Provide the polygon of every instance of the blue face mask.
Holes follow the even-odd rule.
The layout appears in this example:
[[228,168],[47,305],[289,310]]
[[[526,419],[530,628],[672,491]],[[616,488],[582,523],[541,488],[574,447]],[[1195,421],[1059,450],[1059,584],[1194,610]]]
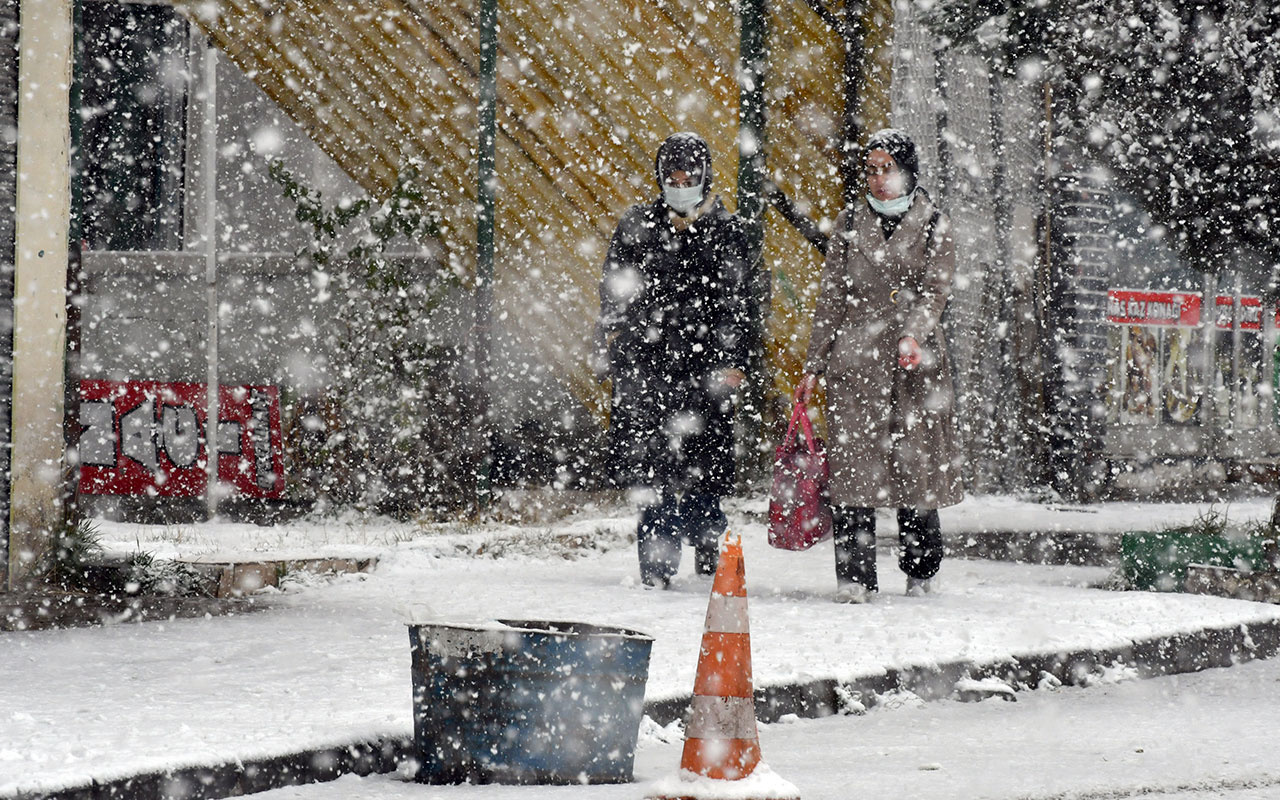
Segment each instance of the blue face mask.
[[914,189],[910,192],[892,200],[883,202],[877,199],[872,194],[867,194],[866,198],[873,210],[882,215],[890,217],[899,217],[905,214],[911,206],[915,193]]

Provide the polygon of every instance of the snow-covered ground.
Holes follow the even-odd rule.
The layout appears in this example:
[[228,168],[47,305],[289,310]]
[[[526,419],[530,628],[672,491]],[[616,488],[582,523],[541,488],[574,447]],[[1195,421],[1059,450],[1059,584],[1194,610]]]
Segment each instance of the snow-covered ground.
[[[167,767],[228,762],[383,736],[406,736],[412,731],[407,621],[525,618],[581,621],[640,629],[655,637],[646,698],[684,697],[691,689],[711,581],[692,576],[691,552],[671,591],[643,588],[637,580],[630,508],[586,508],[564,521],[527,526],[489,524],[421,526],[357,520],[307,521],[266,528],[218,523],[164,527],[102,523],[103,543],[112,551],[146,550],[158,557],[269,558],[375,554],[381,559],[375,572],[323,581],[297,580],[271,596],[273,610],[241,616],[111,626],[103,628],[0,634],[0,670],[11,688],[0,696],[0,796],[105,780]],[[1217,598],[1096,590],[1108,568],[1052,567],[952,560],[943,564],[943,594],[907,599],[891,552],[880,555],[882,593],[868,606],[835,605],[831,546],[797,554],[769,549],[757,501],[730,504],[731,527],[742,535],[746,558],[754,673],[757,685],[878,674],[891,667],[1118,646],[1151,636],[1279,618],[1280,608]],[[1006,498],[975,498],[943,514],[951,530],[1096,530],[1152,529],[1170,520],[1187,522],[1207,507],[1127,504],[1076,509],[1035,505]],[[1270,512],[1266,501],[1232,505],[1232,520],[1258,519]],[[767,737],[801,735],[831,721],[769,726]],[[871,756],[884,733],[853,736],[849,747]],[[946,706],[919,711],[930,726],[946,726]],[[815,738],[812,751],[796,746],[803,758],[829,759]],[[983,761],[977,745],[954,762]],[[901,735],[926,741],[928,726]],[[1058,724],[1058,735],[1070,739],[1069,725]],[[1012,744],[1004,757],[1017,760]]]
[[[925,704],[909,701],[876,707],[864,715],[792,721],[760,726],[761,751],[774,771],[799,788],[802,800],[896,800],[1093,799],[1148,798],[1152,800],[1275,800],[1280,797],[1280,763],[1275,744],[1275,715],[1280,706],[1280,660],[1269,660],[1192,674],[1018,693],[1016,703],[993,698],[976,704],[947,701]],[[636,764],[636,785],[578,787],[423,786],[396,775],[342,778],[332,783],[277,790],[257,795],[264,800],[331,800],[354,797],[383,800],[640,800],[654,781],[669,779],[680,759],[680,739],[664,742],[652,734],[641,737]]]
[[[481,548],[486,541],[499,540],[505,550],[513,534],[521,540],[517,550],[530,556],[553,549],[551,539],[563,534],[602,531],[631,533],[635,527],[632,508],[588,503],[570,515],[570,525],[552,521],[541,525],[422,525],[352,517],[272,526],[227,523],[211,524],[140,525],[98,522],[104,546],[118,554],[145,550],[160,558],[248,559],[256,557],[296,558],[323,556],[356,557],[375,555],[406,543],[428,539],[445,546],[456,545],[459,551]],[[949,533],[974,532],[1034,532],[1117,533],[1134,530],[1155,530],[1191,522],[1207,512],[1219,513],[1240,524],[1265,519],[1270,513],[1269,497],[1218,503],[1104,503],[1085,505],[1033,501],[1006,496],[970,496],[960,504],[940,511],[944,529]],[[555,519],[563,515],[563,501],[537,493],[513,494],[502,502],[504,516]],[[738,519],[763,518],[767,505],[764,497],[725,500],[725,509],[738,512]],[[881,538],[894,530],[893,515],[882,509],[878,514]]]

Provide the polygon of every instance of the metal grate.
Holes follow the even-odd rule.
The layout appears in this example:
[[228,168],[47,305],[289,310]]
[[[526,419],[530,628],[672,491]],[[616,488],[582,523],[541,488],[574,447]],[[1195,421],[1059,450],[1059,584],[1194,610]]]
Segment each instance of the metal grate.
[[957,270],[953,298],[944,320],[954,361],[959,429],[969,463],[968,478],[971,490],[988,491],[1021,486],[1043,461],[1048,437],[1043,422],[1041,356],[1044,343],[1037,298],[1044,285],[1038,277],[1040,238],[1038,215],[1043,203],[1043,111],[1039,85],[1006,75],[994,57],[970,47],[939,51],[933,38],[914,17],[912,5],[900,4],[896,21],[893,124],[914,136],[920,151],[923,183],[932,190],[952,220],[957,250]]

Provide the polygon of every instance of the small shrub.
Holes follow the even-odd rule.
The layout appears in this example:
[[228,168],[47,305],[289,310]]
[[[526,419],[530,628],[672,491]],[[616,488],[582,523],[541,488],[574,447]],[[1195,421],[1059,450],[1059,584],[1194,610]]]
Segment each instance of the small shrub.
[[1266,568],[1263,540],[1255,534],[1255,529],[1229,526],[1225,515],[1211,508],[1190,523],[1152,532],[1131,532],[1124,534],[1121,541],[1123,578],[1130,587],[1142,590],[1181,591],[1185,582],[1188,565],[1195,564],[1233,568],[1246,573]]
[[54,586],[66,590],[85,589],[90,582],[90,571],[94,561],[102,555],[99,530],[89,519],[76,522],[69,522],[53,537],[47,562],[46,580]]
[[139,551],[131,556],[123,572],[124,588],[126,594],[153,596],[213,596],[205,580],[192,566],[180,562],[156,558],[151,552]]

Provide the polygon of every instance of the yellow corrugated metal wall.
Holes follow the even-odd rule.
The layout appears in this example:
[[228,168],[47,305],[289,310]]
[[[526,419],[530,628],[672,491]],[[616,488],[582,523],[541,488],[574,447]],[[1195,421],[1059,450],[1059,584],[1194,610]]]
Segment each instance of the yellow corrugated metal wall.
[[[675,130],[695,130],[714,150],[716,187],[732,210],[736,205],[738,87],[735,78],[739,39],[734,4],[701,0],[499,0],[499,112],[495,320],[569,381],[582,401],[601,416],[605,397],[585,366],[597,304],[597,279],[613,226],[625,207],[655,194],[651,160],[660,141]],[[421,157],[435,168],[431,178],[444,206],[447,250],[469,270],[475,263],[477,1],[431,2],[427,0],[180,0],[191,16],[238,66],[299,123],[367,191],[378,196],[392,184],[401,159]],[[777,0],[771,6],[768,149],[772,177],[817,218],[833,219],[838,207],[842,44],[804,2]],[[774,307],[768,329],[770,361],[779,393],[785,395],[800,366],[820,261],[817,252],[785,222],[771,212],[767,217],[765,266],[775,274]],[[888,112],[867,107],[869,117]]]

